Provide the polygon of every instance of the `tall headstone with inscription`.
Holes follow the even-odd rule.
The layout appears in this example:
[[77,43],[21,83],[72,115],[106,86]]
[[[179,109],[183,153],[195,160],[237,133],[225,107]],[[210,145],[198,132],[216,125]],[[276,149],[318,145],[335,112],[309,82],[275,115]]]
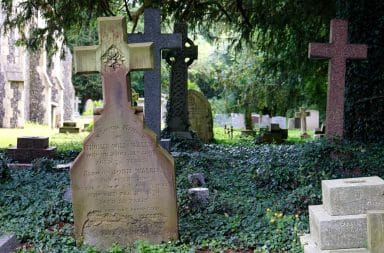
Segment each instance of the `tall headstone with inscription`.
[[193,90],[188,90],[188,107],[190,127],[192,131],[194,131],[203,142],[208,143],[213,140],[213,122],[211,106],[209,102],[205,96],[201,93],[197,91]]
[[145,106],[145,122],[147,126],[157,134],[157,138],[159,139],[161,126],[161,86],[160,82],[161,76],[161,49],[180,48],[182,43],[181,34],[162,34],[160,24],[160,10],[152,8],[147,8],[144,12],[144,33],[140,34],[128,34],[128,43],[153,42],[154,52],[154,69],[145,71],[144,76],[144,84]]
[[331,21],[330,38],[330,44],[320,43],[309,43],[309,58],[322,58],[329,59],[328,87],[327,94],[326,123],[326,138],[343,137],[344,117],[344,104],[346,61],[348,59],[365,59],[367,56],[367,45],[359,44],[348,44],[348,22],[344,20],[339,20],[335,19]]
[[188,28],[186,23],[179,23],[174,25],[174,33],[181,33],[182,37],[182,49],[174,49],[167,51],[163,55],[167,62],[171,67],[170,95],[166,121],[168,132],[172,135],[179,137],[190,137],[189,131],[188,108],[187,102],[188,96],[188,90],[187,86],[188,76],[188,68],[198,56],[198,47],[194,45],[193,41],[188,38]]
[[144,126],[142,120],[135,114],[135,110],[130,105],[127,87],[127,74],[132,70],[153,68],[153,56],[152,43],[127,44],[126,20],[121,17],[99,18],[99,33],[100,45],[75,48],[75,72],[93,72],[100,71],[103,79],[104,111],[95,123],[93,132],[85,139],[83,149],[71,168],[71,181],[75,227],[75,235],[78,242],[82,242],[105,249],[116,243],[123,245],[129,244],[136,240],[146,240],[156,243],[177,239],[177,217],[174,164],[172,157],[157,144],[155,134]]

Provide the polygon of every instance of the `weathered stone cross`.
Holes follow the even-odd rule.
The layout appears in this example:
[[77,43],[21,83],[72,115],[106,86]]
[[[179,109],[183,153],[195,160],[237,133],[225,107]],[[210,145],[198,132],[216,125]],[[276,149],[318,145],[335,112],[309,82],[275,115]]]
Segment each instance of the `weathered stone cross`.
[[188,37],[188,29],[187,24],[181,23],[179,24],[175,24],[173,32],[182,34],[182,48],[170,50],[163,54],[163,58],[171,65],[171,74],[169,106],[167,117],[167,126],[170,133],[183,132],[189,132],[188,106],[187,99],[188,92],[187,88],[188,76],[188,68],[198,56],[198,48]]
[[348,22],[344,20],[339,20],[335,19],[331,21],[330,38],[330,44],[316,43],[309,43],[309,58],[323,58],[330,59],[329,67],[326,118],[326,135],[328,138],[337,137],[343,137],[344,113],[344,97],[345,83],[346,61],[348,59],[363,59],[367,58],[367,45],[361,44],[348,44]]
[[127,89],[127,75],[130,70],[140,70],[152,68],[153,64],[152,43],[145,43],[127,44],[127,31],[125,18],[121,17],[103,17],[98,19],[99,25],[99,35],[100,45],[94,46],[87,46],[77,47],[74,49],[75,73],[84,73],[101,72],[103,83],[104,108],[115,106],[122,108],[127,108],[131,99],[130,95],[131,93],[130,89]]
[[162,49],[181,48],[182,42],[181,34],[162,34],[160,24],[160,13],[159,9],[149,8],[144,11],[144,34],[128,34],[128,43],[149,42],[153,42],[154,52],[154,69],[145,71],[144,75],[145,115],[145,120],[146,126],[153,130],[157,134],[157,138],[159,139],[161,126],[160,127],[161,119],[161,61],[160,54]]
[[301,126],[301,137],[303,138],[307,137],[307,126],[306,117],[309,116],[310,116],[310,112],[306,112],[305,109],[306,108],[300,107],[300,111],[296,113],[295,112],[295,117],[296,117],[300,118]]

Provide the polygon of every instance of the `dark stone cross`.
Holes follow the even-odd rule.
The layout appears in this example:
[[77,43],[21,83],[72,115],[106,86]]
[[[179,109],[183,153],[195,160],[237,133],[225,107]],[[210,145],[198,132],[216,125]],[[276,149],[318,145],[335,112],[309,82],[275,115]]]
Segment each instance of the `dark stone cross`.
[[363,44],[348,44],[348,22],[344,20],[339,20],[335,19],[331,21],[330,38],[330,44],[322,43],[309,43],[309,58],[323,58],[330,59],[329,67],[328,80],[327,102],[326,117],[326,135],[328,138],[337,137],[343,137],[344,113],[344,97],[345,83],[346,61],[348,59],[363,59],[367,58],[367,45]]
[[159,9],[149,8],[144,11],[144,34],[128,34],[128,43],[153,42],[154,52],[154,69],[145,71],[144,75],[145,115],[145,120],[146,126],[153,130],[157,135],[159,140],[161,127],[160,125],[161,121],[161,61],[160,54],[162,49],[181,48],[182,44],[182,39],[181,34],[162,34],[160,24],[160,13]]
[[175,49],[167,51],[163,54],[163,58],[171,65],[171,76],[169,100],[166,123],[167,123],[167,128],[170,133],[181,133],[189,131],[188,102],[188,91],[187,87],[188,77],[188,68],[198,56],[198,48],[188,37],[188,28],[186,24],[183,23],[174,25],[174,33],[181,33],[182,37],[182,49]]

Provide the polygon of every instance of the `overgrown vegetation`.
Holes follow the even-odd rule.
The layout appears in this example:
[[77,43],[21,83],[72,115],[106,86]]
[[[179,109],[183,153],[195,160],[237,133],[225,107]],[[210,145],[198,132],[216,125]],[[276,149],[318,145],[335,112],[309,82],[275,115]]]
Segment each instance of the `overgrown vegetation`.
[[[373,175],[384,176],[384,172],[380,168],[384,161],[382,154],[384,150],[383,145],[376,144],[366,145],[355,143],[328,143],[323,141],[291,145],[267,145],[251,146],[206,144],[199,152],[184,152],[176,159],[177,189],[179,212],[179,223],[180,241],[153,246],[146,242],[138,242],[128,250],[115,245],[107,252],[196,252],[201,249],[216,252],[226,249],[241,250],[250,250],[256,252],[302,252],[297,235],[308,230],[307,206],[321,203],[320,181],[324,179]],[[24,248],[18,252],[99,252],[94,248],[86,246],[76,247],[73,235],[73,216],[71,206],[61,198],[69,185],[69,176],[67,171],[59,171],[54,168],[54,161],[43,160],[35,162],[32,169],[11,171],[11,180],[0,184],[0,231],[14,231],[21,240]],[[190,186],[187,179],[188,173],[200,172],[205,175],[207,186],[210,191],[210,199],[208,204],[204,206],[193,205],[186,192]]]

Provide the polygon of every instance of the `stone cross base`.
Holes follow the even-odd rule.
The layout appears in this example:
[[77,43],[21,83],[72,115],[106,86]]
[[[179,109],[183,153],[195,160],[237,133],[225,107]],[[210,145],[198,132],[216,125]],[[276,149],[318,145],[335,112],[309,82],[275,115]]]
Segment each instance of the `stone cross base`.
[[365,177],[361,178],[357,178],[330,180],[322,180],[322,189],[323,205],[309,206],[310,231],[310,235],[305,235],[301,237],[301,242],[304,248],[304,253],[375,253],[384,252],[384,225],[378,221],[384,221],[384,211],[372,211],[375,210],[384,210],[384,180],[378,177]]

